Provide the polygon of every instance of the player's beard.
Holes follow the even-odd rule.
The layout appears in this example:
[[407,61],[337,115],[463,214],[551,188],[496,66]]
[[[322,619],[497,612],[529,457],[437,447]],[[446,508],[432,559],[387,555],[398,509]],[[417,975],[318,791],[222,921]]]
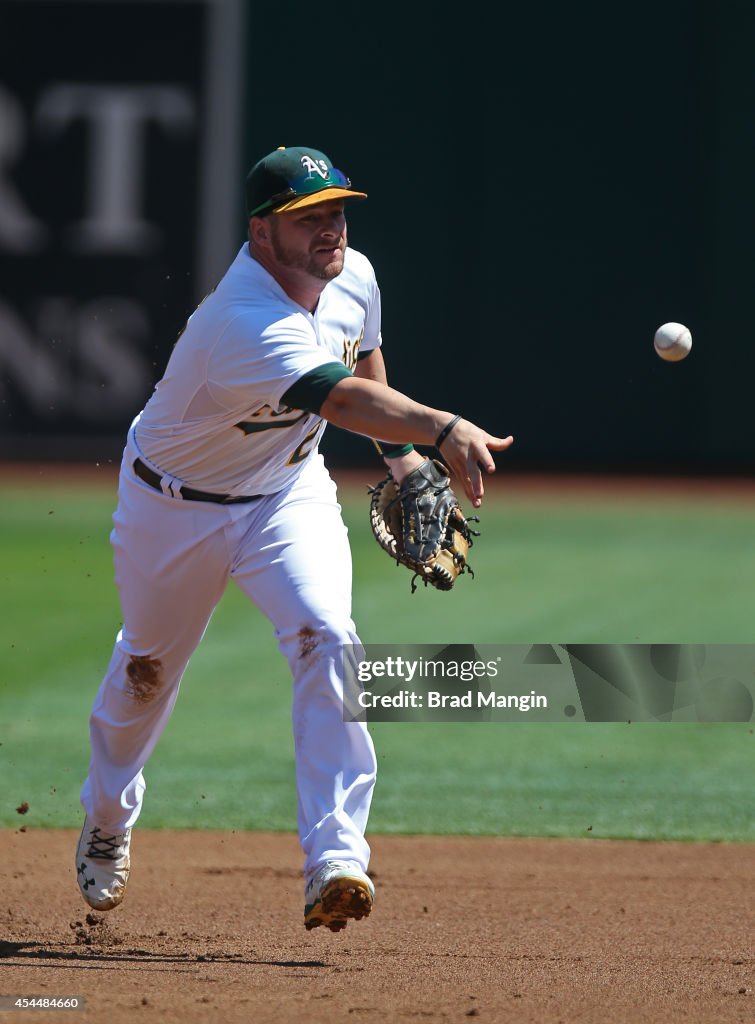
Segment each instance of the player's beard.
[[312,252],[304,253],[287,247],[281,242],[277,225],[271,219],[271,243],[274,255],[279,264],[289,269],[300,270],[311,276],[321,280],[329,281],[338,276],[343,269],[344,260],[343,253],[345,242],[339,243],[340,253],[328,263],[323,265]]

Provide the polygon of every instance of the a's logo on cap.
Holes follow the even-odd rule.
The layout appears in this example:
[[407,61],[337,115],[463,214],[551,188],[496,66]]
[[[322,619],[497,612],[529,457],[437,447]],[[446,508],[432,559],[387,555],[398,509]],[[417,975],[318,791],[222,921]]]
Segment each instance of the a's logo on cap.
[[323,160],[316,161],[308,155],[301,156],[301,162],[308,172],[308,177],[312,177],[316,172],[323,180],[327,180],[329,175],[329,170],[325,161]]

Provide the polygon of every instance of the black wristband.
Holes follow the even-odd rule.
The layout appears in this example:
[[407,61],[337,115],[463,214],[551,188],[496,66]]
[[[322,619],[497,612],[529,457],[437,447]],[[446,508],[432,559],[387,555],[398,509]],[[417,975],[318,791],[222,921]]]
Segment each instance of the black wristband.
[[439,434],[435,442],[435,447],[439,449],[441,445],[454,428],[460,419],[462,418],[460,414],[455,416],[451,420]]

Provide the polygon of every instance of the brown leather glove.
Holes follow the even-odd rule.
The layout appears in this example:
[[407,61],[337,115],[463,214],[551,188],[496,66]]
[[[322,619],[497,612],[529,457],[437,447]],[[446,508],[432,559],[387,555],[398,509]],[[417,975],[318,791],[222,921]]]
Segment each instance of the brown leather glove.
[[466,571],[474,575],[466,560],[476,532],[470,529],[469,523],[479,521],[476,516],[465,518],[449,481],[449,474],[444,464],[437,460],[427,459],[398,485],[391,474],[370,489],[370,521],[373,534],[380,545],[393,559],[413,570],[412,593],[416,590],[416,578],[441,590],[450,590],[458,577]]

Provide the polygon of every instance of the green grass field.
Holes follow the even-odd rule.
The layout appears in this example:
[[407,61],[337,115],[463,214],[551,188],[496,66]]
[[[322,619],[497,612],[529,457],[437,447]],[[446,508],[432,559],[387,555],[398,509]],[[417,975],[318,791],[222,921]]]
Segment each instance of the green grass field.
[[[365,487],[341,490],[355,561],[355,616],[363,641],[370,643],[751,643],[755,602],[755,523],[751,504],[735,498],[558,496],[492,495],[483,508],[482,536],[473,549],[476,580],[462,579],[451,595],[423,589],[411,596],[408,573],[391,566],[368,532]],[[381,771],[371,817],[371,831],[727,840],[755,840],[752,798],[753,726],[745,724],[384,724],[372,725]],[[80,821],[78,792],[87,764],[87,715],[120,622],[108,540],[115,485],[37,486],[4,483],[0,506],[0,826],[73,827]],[[295,805],[288,674],[267,622],[231,587],[188,671],[175,714],[147,771],[149,785],[143,826],[294,829]],[[14,809],[25,800],[30,810],[23,819]]]

